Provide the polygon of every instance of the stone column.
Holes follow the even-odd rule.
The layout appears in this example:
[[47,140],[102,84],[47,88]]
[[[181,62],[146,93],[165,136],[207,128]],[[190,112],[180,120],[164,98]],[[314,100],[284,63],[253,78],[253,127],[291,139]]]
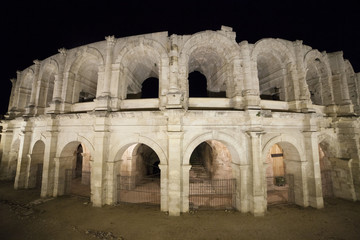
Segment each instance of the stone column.
[[45,136],[46,136],[45,143],[44,159],[43,166],[42,182],[41,193],[41,197],[53,196],[54,192],[55,167],[56,162],[55,159],[56,155],[61,153],[57,153],[58,133],[58,120],[54,119],[49,119],[47,122],[47,126]]
[[11,83],[12,83],[12,87],[10,97],[8,108],[8,112],[12,111],[16,106],[14,104],[16,98],[15,94],[16,92],[15,88],[16,90],[16,85],[17,79],[13,78],[14,79],[10,79]]
[[66,61],[67,51],[65,48],[62,48],[57,50],[60,54],[60,56],[58,61],[59,63],[59,67],[57,75],[55,75],[54,86],[52,101],[50,104],[50,112],[53,113],[58,113],[60,110],[60,105],[63,101],[62,94],[63,88],[64,70]]
[[3,130],[2,128],[1,139],[0,143],[1,145],[1,149],[3,149],[2,155],[0,163],[0,180],[10,180],[11,178],[11,174],[9,170],[10,169],[10,165],[13,155],[12,150],[12,143],[14,138],[14,134],[10,124],[7,120],[2,123]]
[[164,164],[160,164],[158,165],[161,171],[160,172],[160,182],[161,180],[160,187],[160,205],[161,211],[163,211],[165,212],[169,210],[168,201],[168,186],[169,180],[168,169],[168,165]]
[[30,149],[30,144],[32,133],[32,127],[30,122],[24,120],[20,135],[20,146],[18,156],[18,160],[16,174],[15,178],[14,187],[16,189],[24,188],[27,174],[28,158],[28,154]]
[[168,210],[170,216],[179,216],[181,209],[181,173],[182,172],[181,165],[181,152],[182,146],[181,148],[182,142],[183,132],[168,132],[168,157],[169,155],[168,164],[168,177],[169,175],[168,184]]
[[96,110],[108,110],[110,107],[110,102],[111,90],[110,90],[112,74],[112,69],[113,53],[114,47],[116,43],[116,39],[112,36],[108,36],[104,38],[107,40],[106,55],[105,62],[105,66],[100,66],[99,68],[98,85],[96,100]]
[[20,91],[21,79],[22,75],[21,71],[17,71],[16,74],[17,72],[17,78],[15,91],[14,102],[14,110],[20,110],[20,105],[19,107],[20,99],[21,96]]
[[179,52],[177,42],[177,35],[172,35],[170,38],[171,44],[171,48],[169,56],[170,56],[170,67],[169,78],[169,87],[167,95],[167,101],[166,108],[180,108],[182,107],[183,97],[178,85],[179,65],[178,60]]
[[245,213],[250,211],[249,204],[248,183],[252,180],[248,177],[251,175],[249,171],[250,171],[250,166],[248,165],[240,165],[233,163],[233,173],[235,174],[236,182],[236,209],[241,212]]
[[303,132],[304,138],[304,149],[306,153],[307,162],[307,171],[306,171],[308,190],[308,195],[309,205],[315,208],[323,208],[324,206],[322,192],[322,186],[319,155],[318,142],[318,133],[310,131],[308,132]]
[[182,202],[181,208],[181,212],[188,212],[189,210],[189,193],[190,189],[189,176],[189,172],[191,168],[191,165],[182,165],[181,170],[182,185],[181,196],[181,204]]
[[94,156],[92,156],[93,162],[91,168],[91,199],[93,206],[97,207],[101,207],[105,203],[106,195],[105,197],[106,183],[106,162],[108,158],[109,135],[108,128],[107,117],[106,112],[96,112],[96,116],[94,126],[94,146],[95,150],[94,152]]
[[[256,216],[263,216],[266,210],[264,202],[265,201],[264,184],[264,173],[262,160],[261,155],[261,135],[263,134],[262,130],[251,130],[246,133],[250,136],[251,153],[252,165],[252,197],[251,201],[252,207],[250,210]],[[245,174],[245,170],[244,171]]]
[[38,80],[40,65],[40,61],[38,60],[34,60],[35,67],[34,72],[34,78],[32,84],[32,88],[30,100],[29,106],[35,106],[36,101]]
[[105,75],[103,87],[102,96],[109,96],[110,94],[111,73],[112,62],[113,60],[113,55],[114,47],[116,43],[116,40],[114,36],[107,36],[105,38],[107,42],[106,52],[105,67]]
[[249,48],[248,43],[247,41],[244,41],[240,43],[240,48],[241,54],[243,58],[243,68],[244,80],[244,84],[242,92],[242,95],[245,99],[244,105],[245,109],[260,109],[260,100],[259,83],[257,75],[257,64],[255,60],[250,58],[250,52]]
[[121,167],[122,159],[119,159],[114,161],[110,159],[106,162],[107,168],[107,189],[106,193],[107,193],[105,201],[105,204],[112,205],[110,204],[115,204],[117,200],[117,171],[119,164]]

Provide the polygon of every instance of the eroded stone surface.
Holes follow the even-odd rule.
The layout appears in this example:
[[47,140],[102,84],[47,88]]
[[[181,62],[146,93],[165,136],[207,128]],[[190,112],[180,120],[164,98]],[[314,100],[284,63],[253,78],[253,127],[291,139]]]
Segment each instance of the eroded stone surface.
[[[203,142],[209,145],[208,159],[203,165],[211,179],[232,178],[236,179],[235,208],[243,212],[251,212],[255,215],[264,215],[268,201],[269,184],[266,178],[272,171],[269,167],[273,162],[268,159],[270,150],[275,144],[282,150],[284,170],[290,190],[287,199],[301,206],[323,207],[323,188],[330,189],[335,197],[356,200],[360,198],[359,130],[360,126],[359,74],[354,72],[349,61],[343,59],[342,52],[329,53],[321,52],[297,41],[293,42],[281,39],[263,39],[253,44],[244,41],[237,43],[231,28],[223,27],[218,31],[206,31],[184,36],[174,35],[169,37],[167,32],[154,33],[117,39],[111,36],[102,41],[71,49],[60,49],[58,54],[43,60],[35,60],[33,65],[17,73],[17,78],[13,79],[8,114],[2,122],[3,131],[1,140],[2,152],[0,175],[2,179],[15,179],[14,188],[41,187],[41,197],[66,195],[71,187],[68,179],[82,177],[81,184],[90,184],[92,202],[94,206],[118,203],[119,177],[132,177],[126,186],[130,189],[138,187],[144,178],[157,176],[160,182],[158,188],[161,210],[173,215],[189,211],[190,181],[191,161],[192,152]],[[196,98],[189,96],[190,84],[187,77],[194,71],[200,72],[207,79],[206,91],[210,97]],[[145,82],[150,78],[158,84],[158,98],[144,98]]]

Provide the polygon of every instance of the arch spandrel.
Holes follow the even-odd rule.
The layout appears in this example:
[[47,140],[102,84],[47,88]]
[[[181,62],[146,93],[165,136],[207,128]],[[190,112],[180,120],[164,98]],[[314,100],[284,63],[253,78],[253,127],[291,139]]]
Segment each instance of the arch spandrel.
[[192,35],[179,50],[179,71],[180,85],[183,90],[187,90],[188,86],[188,75],[194,71],[198,71],[206,77],[207,81],[207,91],[216,92],[226,90],[226,95],[230,98],[233,94],[233,89],[235,85],[234,80],[239,78],[239,76],[233,76],[233,65],[235,59],[240,59],[240,49],[236,42],[232,40],[220,33],[211,31],[205,31]]
[[[308,94],[313,102],[313,104],[322,105],[327,105],[332,104],[334,100],[333,97],[333,93],[331,81],[331,69],[325,53],[323,54],[316,50],[317,49],[313,49],[309,51],[304,55],[304,63],[306,78],[306,83]],[[314,95],[314,91],[320,91],[319,93]],[[310,96],[312,92],[313,96]]]
[[124,152],[131,146],[135,144],[144,144],[151,148],[157,155],[158,156],[160,160],[160,164],[166,165],[168,162],[166,152],[160,145],[151,139],[143,136],[132,136],[130,137],[125,137],[127,138],[122,140],[124,141],[119,142],[112,147],[111,147],[109,155],[109,161],[116,161],[120,160]]
[[85,47],[80,47],[76,53],[76,56],[73,62],[69,65],[69,69],[66,71],[69,71],[73,73],[77,73],[82,65],[88,61],[94,59],[95,59],[98,66],[100,66],[104,65],[104,58],[101,52],[97,49],[93,47],[89,47],[87,46]]
[[227,134],[222,132],[217,132],[215,135],[213,132],[209,132],[194,137],[187,145],[184,149],[183,156],[183,165],[189,165],[190,163],[190,157],[192,153],[199,144],[208,140],[216,140],[222,143],[227,147],[230,152],[232,159],[232,163],[238,164],[240,165],[244,165],[248,164],[247,160],[242,158],[243,154],[245,151],[241,145],[239,144],[239,140],[234,139],[233,137]]
[[272,138],[267,141],[267,142],[263,143],[262,150],[262,157],[263,163],[266,163],[267,154],[268,154],[273,145],[278,144],[283,150],[285,159],[299,161],[303,162],[307,160],[304,158],[305,154],[303,150],[303,144],[296,137],[288,135],[282,134],[280,135]]
[[252,51],[251,52],[251,60],[252,60],[256,62],[258,54],[265,52],[269,52],[276,55],[280,56],[280,59],[282,59],[282,62],[286,63],[286,64],[290,62],[295,63],[295,59],[296,59],[292,51],[284,44],[279,40],[277,39],[270,38],[266,38],[260,40],[255,43]]
[[59,151],[57,154],[58,157],[63,157],[62,154],[66,152],[63,151],[69,150],[76,149],[79,144],[84,144],[87,150],[88,149],[90,151],[90,155],[93,156],[94,156],[95,153],[95,149],[93,145],[87,138],[77,135],[75,136],[67,136],[66,141],[59,142],[59,143],[58,147]]

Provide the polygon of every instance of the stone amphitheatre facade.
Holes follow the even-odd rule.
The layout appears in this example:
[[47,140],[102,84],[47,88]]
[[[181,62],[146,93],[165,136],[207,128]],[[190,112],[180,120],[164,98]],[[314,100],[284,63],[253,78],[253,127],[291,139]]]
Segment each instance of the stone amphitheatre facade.
[[[205,31],[190,35],[173,35],[163,32],[121,38],[107,37],[104,41],[93,43],[68,50],[60,48],[59,53],[41,61],[35,60],[33,65],[17,73],[17,78],[11,80],[13,85],[7,114],[2,122],[2,153],[0,173],[2,179],[14,179],[14,189],[39,187],[42,197],[59,196],[79,191],[88,195],[94,207],[122,202],[154,203],[171,215],[178,215],[193,208],[230,208],[263,216],[268,205],[278,202],[291,202],[304,207],[323,208],[323,197],[337,197],[355,201],[360,199],[360,119],[360,75],[354,72],[350,62],[344,59],[342,52],[326,53],[313,49],[299,41],[289,41],[281,39],[263,39],[253,44],[244,41],[237,43],[232,28],[223,26],[220,31]],[[199,81],[207,81],[202,90],[206,94],[198,95],[193,90]],[[155,95],[146,94],[146,83],[157,90]],[[200,78],[192,77],[195,72]]]

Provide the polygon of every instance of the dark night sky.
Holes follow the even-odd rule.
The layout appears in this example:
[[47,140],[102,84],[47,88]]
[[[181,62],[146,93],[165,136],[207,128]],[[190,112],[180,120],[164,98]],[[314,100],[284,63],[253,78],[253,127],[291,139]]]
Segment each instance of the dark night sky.
[[289,40],[303,40],[303,43],[321,51],[333,52],[343,50],[345,58],[349,59],[356,72],[360,72],[360,27],[359,8],[355,6],[357,1],[267,1],[245,0],[231,1],[221,0],[215,1],[207,0],[195,1],[149,1],[143,2],[135,0],[121,1],[110,1],[106,0],[96,1],[83,0],[23,1],[14,0],[1,2],[1,26],[2,46],[1,97],[0,114],[6,114],[11,87],[10,78],[16,77],[16,70],[22,70],[32,65],[35,58],[41,60],[58,53],[58,49],[64,47],[68,49],[94,42],[104,40],[104,36],[113,35],[118,38],[128,36],[163,31],[167,31],[171,34],[191,34],[205,30],[219,30],[222,25],[230,26],[237,34],[237,43],[247,39],[250,44],[267,37],[281,38]]

